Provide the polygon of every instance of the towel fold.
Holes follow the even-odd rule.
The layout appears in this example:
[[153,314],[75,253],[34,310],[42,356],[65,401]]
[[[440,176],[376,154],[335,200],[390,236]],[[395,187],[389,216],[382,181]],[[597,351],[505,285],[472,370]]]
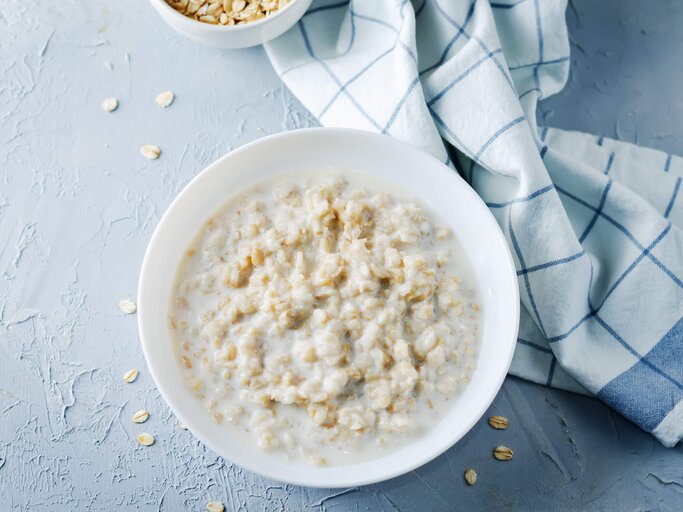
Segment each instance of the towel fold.
[[570,59],[564,0],[356,0],[346,1],[322,0],[315,2],[298,25],[266,46],[272,64],[287,86],[323,125],[364,129],[394,136],[421,148],[459,170],[493,211],[508,241],[516,264],[523,308],[519,338],[510,373],[546,385],[592,394],[670,447],[683,437],[683,227],[683,158],[601,137],[536,126],[537,101],[560,91],[567,81]]

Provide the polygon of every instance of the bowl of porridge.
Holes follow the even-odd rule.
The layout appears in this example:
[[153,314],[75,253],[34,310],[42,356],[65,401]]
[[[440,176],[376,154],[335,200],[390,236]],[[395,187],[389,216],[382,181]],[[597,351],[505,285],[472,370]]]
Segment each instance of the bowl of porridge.
[[164,21],[172,28],[189,39],[211,46],[230,49],[244,48],[262,44],[279,36],[295,25],[304,14],[311,4],[312,0],[150,0],[152,5]]
[[258,140],[226,155],[198,175],[171,204],[152,237],[142,266],[138,295],[140,333],[145,356],[155,383],[177,417],[209,448],[242,467],[283,482],[318,487],[338,487],[367,484],[400,475],[433,459],[458,441],[484,413],[501,387],[514,351],[519,315],[517,280],[510,252],[498,225],[482,201],[456,173],[432,157],[392,138],[354,130],[318,128],[283,133]]

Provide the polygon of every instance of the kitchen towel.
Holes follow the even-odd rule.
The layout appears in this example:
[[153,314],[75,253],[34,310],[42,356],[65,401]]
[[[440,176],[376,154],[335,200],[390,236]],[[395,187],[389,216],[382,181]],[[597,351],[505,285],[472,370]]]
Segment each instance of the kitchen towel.
[[286,85],[323,125],[364,129],[390,135],[424,149],[448,165],[455,166],[489,206],[506,237],[515,260],[523,308],[519,337],[510,373],[542,384],[591,393],[670,447],[680,441],[683,431],[683,236],[683,158],[601,137],[537,126],[536,113],[537,102],[560,91],[569,78],[570,49],[565,18],[566,0],[322,0],[315,2],[296,27],[265,46],[272,63]]

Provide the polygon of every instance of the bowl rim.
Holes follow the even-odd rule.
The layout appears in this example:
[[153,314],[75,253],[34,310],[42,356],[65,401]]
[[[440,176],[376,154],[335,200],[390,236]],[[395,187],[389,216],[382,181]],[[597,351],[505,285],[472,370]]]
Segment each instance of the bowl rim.
[[[484,202],[455,171],[428,153],[392,137],[362,130],[343,128],[313,127],[280,132],[257,139],[235,149],[211,163],[189,181],[166,209],[151,237],[143,259],[138,284],[138,324],[140,339],[148,369],[160,394],[176,417],[188,426],[195,437],[222,458],[254,473],[280,482],[316,488],[337,488],[366,485],[388,480],[410,472],[437,458],[463,438],[483,416],[499,392],[508,373],[515,350],[520,318],[519,286],[514,263],[507,241],[495,218]],[[284,476],[283,472],[252,464],[248,458],[228,457],[223,447],[213,440],[196,433],[193,424],[200,424],[198,420],[187,417],[181,412],[183,408],[181,399],[169,392],[164,379],[160,377],[160,368],[154,361],[152,345],[146,341],[146,331],[155,327],[149,327],[145,317],[146,305],[146,295],[154,295],[149,292],[143,293],[148,274],[152,273],[153,261],[152,256],[163,226],[171,211],[176,209],[192,191],[193,186],[226,161],[238,154],[251,151],[255,147],[274,141],[291,137],[302,137],[323,132],[332,137],[343,136],[374,138],[378,143],[390,144],[403,151],[418,152],[421,158],[431,159],[436,164],[434,172],[447,173],[463,182],[474,197],[483,207],[482,211],[494,227],[495,238],[505,249],[500,256],[500,264],[505,267],[505,272],[510,278],[510,309],[512,321],[510,339],[502,347],[507,353],[500,352],[498,360],[502,358],[504,371],[488,381],[490,385],[469,420],[461,423],[465,428],[458,437],[451,437],[407,463],[394,466],[381,474],[370,476],[349,472],[344,478],[338,477],[334,481],[326,480],[320,482],[300,477],[294,473]],[[361,463],[344,466],[331,466],[330,468],[352,468]],[[429,437],[429,432],[414,441]],[[282,463],[286,469],[288,463],[284,458]],[[403,448],[413,445],[408,442]],[[381,458],[393,455],[389,453]]]
[[150,0],[151,2],[160,7],[156,7],[171,13],[179,22],[184,24],[189,29],[195,28],[199,26],[205,29],[216,33],[225,32],[235,32],[244,31],[261,26],[277,18],[294,4],[301,0],[292,0],[282,10],[278,9],[275,13],[258,20],[240,25],[226,25],[205,23],[188,17],[178,12],[164,0]]

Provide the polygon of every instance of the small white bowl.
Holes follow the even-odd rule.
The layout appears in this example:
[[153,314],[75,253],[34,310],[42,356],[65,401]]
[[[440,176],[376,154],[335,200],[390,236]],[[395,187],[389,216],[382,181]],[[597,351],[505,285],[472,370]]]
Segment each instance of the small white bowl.
[[[152,376],[160,392],[176,415],[197,437],[218,454],[246,469],[283,482],[314,487],[344,487],[368,484],[398,476],[428,462],[456,443],[483,415],[500,389],[512,359],[518,330],[519,298],[516,273],[506,241],[493,216],[479,197],[456,173],[431,156],[395,139],[362,131],[331,128],[314,128],[282,133],[261,139],[235,150],[212,164],[189,183],[165,212],[150,241],[141,270],[138,294],[138,320],[143,350]],[[463,247],[472,266],[483,304],[482,342],[477,367],[469,384],[444,417],[430,432],[396,451],[374,460],[347,466],[313,467],[303,462],[289,461],[276,454],[262,452],[254,445],[233,441],[225,427],[217,424],[184,385],[168,322],[170,300],[175,274],[184,252],[204,222],[231,198],[272,176],[294,171],[318,171],[355,169],[388,181],[411,193],[434,211],[448,224]]]
[[178,12],[163,0],[150,0],[153,6],[168,25],[181,34],[191,39],[210,46],[231,49],[244,48],[259,45],[278,37],[292,27],[304,14],[313,0],[294,0],[282,10],[262,19],[244,24],[232,26],[214,25],[194,20]]

